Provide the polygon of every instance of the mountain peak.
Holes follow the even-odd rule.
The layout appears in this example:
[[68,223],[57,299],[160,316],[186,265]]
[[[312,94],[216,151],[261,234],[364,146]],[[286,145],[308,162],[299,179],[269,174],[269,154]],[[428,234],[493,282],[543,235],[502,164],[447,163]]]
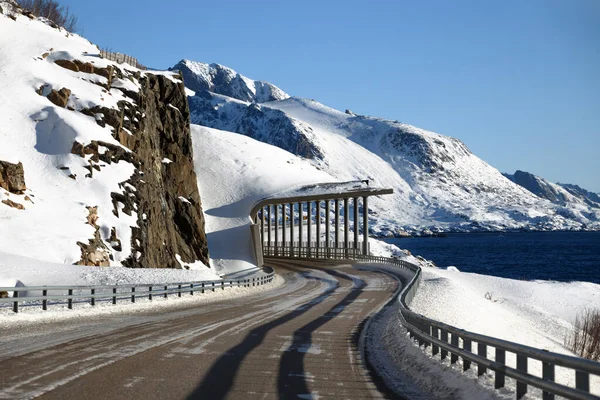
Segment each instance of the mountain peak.
[[210,64],[186,59],[183,59],[169,70],[176,70],[180,71],[184,79],[186,87],[196,92],[204,90],[223,95],[243,101],[261,103],[289,98],[290,96],[274,85],[267,82],[253,80],[242,75],[230,68],[220,64],[214,63]]

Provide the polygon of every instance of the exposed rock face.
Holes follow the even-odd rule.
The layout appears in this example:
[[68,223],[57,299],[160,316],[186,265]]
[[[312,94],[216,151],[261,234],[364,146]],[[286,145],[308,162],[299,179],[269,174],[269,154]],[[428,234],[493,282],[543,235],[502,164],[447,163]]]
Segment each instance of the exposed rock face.
[[239,133],[278,147],[302,157],[310,159],[322,159],[322,152],[310,137],[313,133],[310,127],[292,119],[283,112],[254,103],[232,102],[203,89],[194,96],[189,98],[189,104],[192,111],[191,118],[192,123],[218,129]]
[[67,88],[62,88],[57,92],[56,90],[52,90],[48,96],[47,97],[52,103],[60,107],[64,108],[67,106],[69,98],[71,94],[71,90]]
[[24,176],[24,170],[22,162],[15,164],[0,160],[0,186],[6,190],[12,193],[18,194],[22,194],[26,190],[26,186]]
[[79,68],[77,64],[75,62],[68,60],[56,60],[55,63],[60,66],[64,68],[68,69],[75,72],[79,72]]
[[[71,152],[83,157],[90,154],[90,177],[100,161],[108,164],[122,160],[132,163],[136,167],[136,171],[129,180],[121,184],[125,193],[112,193],[113,213],[118,216],[120,212],[130,215],[137,213],[137,227],[132,228],[132,256],[123,262],[126,267],[181,268],[176,256],[180,256],[183,262],[191,263],[199,260],[208,266],[208,247],[204,227],[204,220],[193,162],[192,146],[189,122],[189,109],[183,83],[177,83],[165,76],[148,74],[141,75],[137,72],[132,75],[141,85],[140,93],[124,93],[136,103],[124,101],[118,103],[119,111],[98,106],[83,112],[89,115],[103,114],[103,118],[95,120],[100,126],[112,126],[114,138],[131,151],[104,142],[94,141],[85,145],[74,142]],[[122,245],[115,229],[107,240],[115,251],[120,251]],[[122,71],[115,69],[95,70],[97,74],[108,73],[121,78]],[[85,248],[79,243],[89,260],[97,254],[88,247],[94,245],[90,240],[90,245]],[[108,75],[109,82],[115,77]]]
[[110,266],[110,253],[107,247],[101,239],[99,231],[99,227],[96,223],[98,219],[98,215],[97,213],[98,209],[95,205],[94,207],[87,207],[88,210],[87,223],[95,228],[95,230],[93,238],[89,240],[87,244],[78,241],[77,244],[80,248],[82,253],[81,258],[77,265],[94,266]]
[[[146,116],[140,120],[139,130],[133,123],[129,128],[133,135],[120,135],[122,144],[125,139],[139,160],[139,174],[133,176],[130,183],[137,189],[136,196],[139,228],[134,228],[133,233],[134,252],[138,251],[141,255],[140,260],[131,259],[130,266],[143,266],[181,268],[175,256],[179,254],[184,262],[192,262],[199,260],[208,265],[208,247],[204,227],[204,217],[194,169],[188,105],[183,83],[176,84],[166,77],[147,74],[141,81],[142,85],[138,109],[125,110],[126,114],[130,114],[128,120],[133,121],[136,114],[140,112]],[[162,163],[166,159],[172,163]],[[186,203],[180,197],[187,199]]]
[[558,190],[559,189],[545,180],[536,176],[536,175],[523,171],[517,170],[513,175],[503,174],[504,176],[536,195],[556,203],[563,203],[569,201],[568,194],[566,191]]
[[17,203],[9,199],[4,199],[6,200],[2,200],[2,203],[10,207],[15,208],[19,210],[23,210],[25,209],[23,205],[19,203]]

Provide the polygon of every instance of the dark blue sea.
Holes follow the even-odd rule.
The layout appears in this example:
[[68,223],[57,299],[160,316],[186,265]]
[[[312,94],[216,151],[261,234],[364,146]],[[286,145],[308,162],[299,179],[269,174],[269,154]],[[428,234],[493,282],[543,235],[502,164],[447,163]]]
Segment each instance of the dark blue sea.
[[392,243],[403,249],[408,249],[414,255],[420,255],[434,262],[439,267],[455,266],[462,271],[516,279],[533,280],[586,281],[600,284],[600,232],[520,232],[518,233],[466,233],[448,234],[444,237],[398,238],[384,240],[388,243]]

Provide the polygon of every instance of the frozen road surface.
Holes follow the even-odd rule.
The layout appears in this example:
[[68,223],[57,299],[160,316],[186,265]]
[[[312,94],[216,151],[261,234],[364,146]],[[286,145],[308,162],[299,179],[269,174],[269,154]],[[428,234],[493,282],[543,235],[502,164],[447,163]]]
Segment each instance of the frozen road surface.
[[275,270],[286,280],[284,285],[255,295],[192,307],[186,306],[168,311],[105,315],[80,321],[55,322],[3,330],[0,336],[0,398],[85,399],[250,399],[387,398],[377,389],[381,386],[363,365],[359,343],[360,331],[366,319],[392,298],[398,284],[395,279],[380,273],[355,270],[349,266],[308,268],[290,265],[278,265]]

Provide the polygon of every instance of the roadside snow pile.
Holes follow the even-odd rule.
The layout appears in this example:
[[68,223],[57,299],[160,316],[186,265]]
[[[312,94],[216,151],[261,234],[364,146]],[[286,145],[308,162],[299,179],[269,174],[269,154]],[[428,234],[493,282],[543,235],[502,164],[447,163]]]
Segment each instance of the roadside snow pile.
[[[554,352],[573,355],[564,345],[564,339],[573,329],[572,325],[578,313],[586,309],[600,309],[600,285],[584,282],[522,281],[470,273],[458,272],[457,268],[440,269],[422,266],[423,272],[421,284],[410,307],[414,311],[436,320],[470,331]],[[562,368],[556,368],[556,382],[574,385],[575,374]],[[541,376],[541,362],[530,361],[531,373]],[[600,379],[592,376],[592,392],[600,395]],[[507,354],[507,362],[517,365],[513,354]]]
[[324,182],[332,182],[336,180],[326,173],[318,170],[307,161],[278,148],[239,134],[192,125],[192,134],[195,164],[206,218],[206,230],[213,267],[220,273],[228,274],[256,268],[251,239],[249,214],[255,203],[262,199],[295,186]]
[[40,286],[47,285],[52,286],[75,285],[109,285],[163,283],[209,280],[219,280],[220,278],[214,270],[205,268],[197,269],[136,269],[121,267],[94,267],[53,263],[0,252],[0,287],[15,287],[15,276],[25,286]]

